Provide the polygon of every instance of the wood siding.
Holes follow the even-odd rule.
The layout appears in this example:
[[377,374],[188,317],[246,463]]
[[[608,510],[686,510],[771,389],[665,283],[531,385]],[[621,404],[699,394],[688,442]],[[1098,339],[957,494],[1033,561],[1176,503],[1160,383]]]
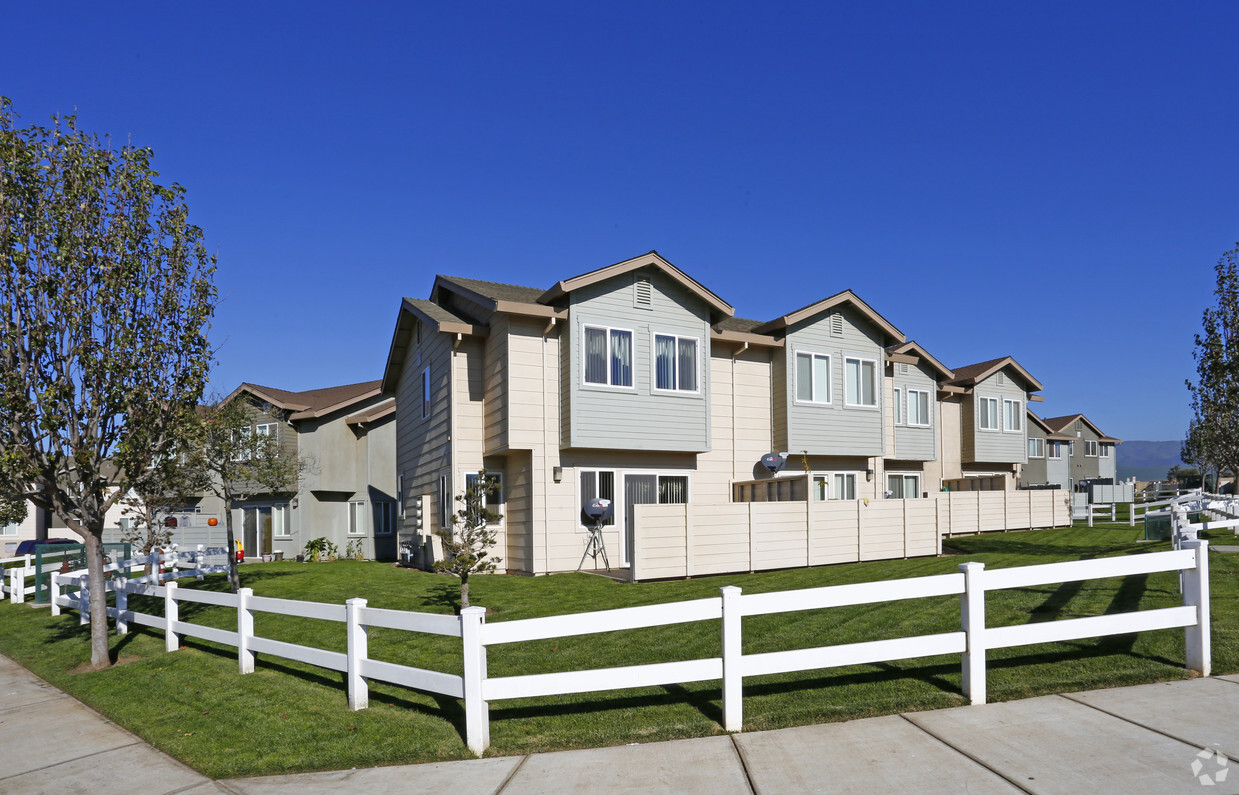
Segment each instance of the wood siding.
[[[938,413],[937,408],[937,385],[934,373],[922,364],[913,364],[892,363],[888,386],[891,390],[898,389],[902,405],[903,424],[893,425],[894,446],[888,456],[903,461],[928,461],[937,458]],[[912,425],[907,413],[909,389],[921,390],[929,396],[929,427]],[[889,422],[893,424],[895,412],[892,405]]]

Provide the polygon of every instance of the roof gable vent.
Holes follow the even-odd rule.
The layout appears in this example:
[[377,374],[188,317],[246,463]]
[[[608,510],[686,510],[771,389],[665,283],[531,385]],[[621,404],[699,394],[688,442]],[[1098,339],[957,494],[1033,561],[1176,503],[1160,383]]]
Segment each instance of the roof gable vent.
[[841,313],[833,313],[830,318],[830,332],[833,337],[843,337],[843,319]]
[[634,307],[639,308],[652,309],[652,285],[648,278],[644,277],[636,277],[634,284]]
[[996,381],[998,385],[1003,385],[1005,381],[1004,374],[1001,372],[999,372],[996,377]]
[[906,363],[899,363],[899,370],[900,374],[908,374],[909,370],[909,365]]

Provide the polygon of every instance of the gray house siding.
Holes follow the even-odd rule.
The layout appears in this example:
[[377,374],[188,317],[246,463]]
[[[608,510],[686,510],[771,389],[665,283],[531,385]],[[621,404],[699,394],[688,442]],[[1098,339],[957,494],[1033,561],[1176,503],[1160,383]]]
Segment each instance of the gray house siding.
[[[707,306],[660,272],[645,269],[634,275],[651,280],[651,308],[635,307],[633,273],[573,291],[568,334],[571,338],[564,364],[570,374],[570,414],[565,420],[568,429],[565,441],[566,447],[634,450],[703,452],[709,450],[710,327]],[[632,387],[618,387],[586,384],[584,378],[583,343],[586,326],[621,329],[632,331]],[[654,335],[661,333],[696,339],[697,358],[697,390],[692,393],[661,392],[654,388]]]
[[1020,483],[1025,486],[1032,485],[1040,485],[1048,483],[1047,476],[1047,456],[1049,452],[1049,444],[1045,433],[1040,427],[1030,421],[1027,428],[1026,435],[1028,440],[1040,439],[1042,455],[1039,457],[1029,456],[1021,471]]
[[1066,442],[1061,442],[1061,458],[1050,458],[1050,443],[1047,442],[1046,477],[1046,482],[1056,484],[1063,489],[1069,489],[1069,460]]
[[[409,350],[396,390],[397,409],[396,414],[397,439],[396,454],[398,480],[403,477],[403,505],[399,507],[401,532],[420,532],[428,534],[441,527],[442,505],[438,505],[438,478],[441,473],[449,477],[452,457],[451,444],[451,335],[428,332],[423,328],[420,346]],[[423,394],[423,370],[430,368],[431,388],[430,417],[422,418]],[[414,507],[415,499],[422,498],[421,525]]]
[[[806,451],[811,455],[880,456],[885,454],[884,423],[884,351],[880,334],[858,313],[846,306],[797,324],[787,330],[781,381],[785,395],[787,451]],[[831,389],[828,403],[800,401],[797,397],[795,356],[799,353],[825,354],[830,357],[829,364]],[[851,356],[874,363],[874,407],[846,405],[845,360]],[[832,334],[832,318],[836,312],[842,316],[841,335]]]
[[[1026,412],[1028,396],[1016,379],[1012,378],[1011,368],[1005,368],[976,384],[965,412],[965,434],[974,441],[971,456],[965,454],[964,463],[1023,463],[1027,461]],[[978,420],[980,402],[987,398],[995,398],[997,402],[997,429],[982,429]],[[1019,400],[1017,415],[1020,420],[1020,430],[1016,432],[1004,430],[1004,400]]]
[[[933,373],[923,365],[893,363],[892,385],[898,392],[903,409],[895,415],[902,413],[902,421],[895,424],[893,458],[902,461],[928,461],[936,458],[938,428],[936,399],[937,383]],[[914,424],[915,419],[908,415],[908,389],[927,393],[929,406],[929,427]]]

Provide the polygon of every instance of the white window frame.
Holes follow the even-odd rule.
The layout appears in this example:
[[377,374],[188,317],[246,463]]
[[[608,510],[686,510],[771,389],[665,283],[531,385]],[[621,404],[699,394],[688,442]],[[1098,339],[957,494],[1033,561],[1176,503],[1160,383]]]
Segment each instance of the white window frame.
[[[793,399],[796,404],[807,405],[832,405],[832,392],[833,370],[832,355],[816,351],[799,349],[794,351],[793,364]],[[811,397],[807,400],[799,397],[799,375],[798,358],[803,355],[810,358],[810,370],[811,376],[810,391]],[[815,362],[819,359],[824,359],[826,363],[826,382],[824,386],[824,395],[819,394],[817,379],[812,374],[816,372]]]
[[[858,486],[860,473],[853,471],[845,471],[843,472],[834,472],[830,473],[830,495],[829,499],[835,500],[852,499],[859,499],[855,495],[859,493]],[[846,494],[846,485],[849,479],[851,479],[851,485],[852,497],[840,496],[842,493]],[[844,489],[837,488],[836,479],[841,478],[844,485]]]
[[1074,458],[1075,443],[1074,439],[1068,442],[1068,453],[1069,457]]
[[394,530],[395,512],[395,503],[388,500],[380,500],[373,503],[376,522],[375,521],[374,536],[388,536],[392,534]]
[[292,537],[291,524],[291,507],[288,503],[272,504],[272,518],[273,538],[278,538],[287,539]]
[[231,430],[231,436],[234,447],[231,460],[236,461],[244,461],[252,459],[252,451],[250,445],[254,432],[252,427],[246,426],[241,428]]
[[423,369],[422,376],[422,382],[423,394],[421,416],[423,420],[429,419],[431,412],[431,407],[432,403],[431,394],[432,385],[431,380],[431,369],[429,365]]
[[[1003,398],[1003,405],[1002,428],[1005,433],[1023,433],[1023,420],[1022,416],[1023,408],[1023,401],[1016,399]],[[1012,420],[1012,424],[1009,426],[1008,420]],[[1007,407],[1011,407],[1009,412]]]
[[0,536],[17,536],[19,529],[19,524],[0,524]]
[[[876,359],[859,356],[850,356],[844,355],[845,366],[844,381],[844,404],[850,408],[875,409],[879,407],[880,389]],[[851,362],[858,362],[858,372],[863,375],[866,362],[870,367],[873,401],[869,403],[860,402],[856,403],[851,402],[849,398],[850,392],[850,369],[847,365]],[[863,398],[863,377],[858,386],[858,397]]]
[[[605,389],[615,389],[631,391],[635,391],[636,385],[636,335],[632,329],[588,323],[581,325],[581,384],[586,387]],[[606,333],[606,343],[605,364],[606,382],[587,381],[587,360],[588,352],[586,342],[586,334],[588,329],[601,330]],[[630,341],[630,358],[628,365],[632,383],[627,385],[611,383],[612,379],[612,332],[628,333]]]
[[[1094,440],[1084,440],[1084,457],[1098,457],[1099,453],[1098,449],[1099,443]],[[1090,448],[1092,449],[1092,453],[1089,452]]]
[[899,426],[904,424],[904,417],[903,392],[900,387],[893,387],[894,424]]
[[[496,505],[501,507],[504,503],[505,495],[503,489],[503,477],[501,472],[491,472],[487,471],[486,477],[495,481],[499,496]],[[466,493],[481,476],[481,472],[465,472],[465,487]],[[491,505],[490,492],[488,491],[483,493],[483,508],[496,508]],[[490,526],[499,526],[503,524],[504,516],[503,511],[495,510],[501,515],[499,520],[488,522]]]
[[[672,395],[700,395],[702,383],[702,347],[700,338],[687,335],[656,331],[651,333],[651,390],[656,393]],[[672,338],[675,342],[675,354],[673,376],[677,386],[673,388],[662,388],[657,386],[658,378],[657,369],[658,365],[657,344],[658,337]],[[694,380],[695,388],[691,390],[679,388],[679,345],[681,340],[692,341],[694,345]],[[608,342],[610,337],[608,333]]]
[[[906,424],[911,427],[918,427],[925,428],[932,427],[933,421],[933,414],[931,396],[928,390],[909,388],[906,391],[908,402],[906,414]],[[924,399],[926,422],[919,422],[919,415],[915,416],[912,410],[912,397],[914,394],[919,395]]]
[[609,528],[617,526],[621,522],[620,511],[620,498],[623,493],[619,470],[603,468],[581,468],[576,471],[576,490],[578,527],[588,529],[588,525],[584,524],[581,519],[584,515],[584,501],[581,486],[581,476],[590,473],[593,477],[595,494],[599,494],[599,474],[604,472],[612,474],[612,492],[613,512],[611,518],[604,523],[604,527]]
[[276,423],[262,423],[255,426],[255,433],[257,436],[271,438],[277,438]]
[[1036,458],[1040,459],[1045,457],[1045,439],[1038,437],[1028,437],[1029,450],[1027,456],[1029,458]]
[[[658,504],[685,504],[691,501],[692,483],[691,473],[685,472],[675,472],[665,473],[657,473],[657,482],[656,491],[658,492],[659,500]],[[661,501],[661,486],[664,478],[683,478],[685,481],[685,499],[684,503],[665,503]]]
[[367,501],[363,500],[353,500],[348,502],[348,520],[347,535],[350,537],[357,537],[366,536],[368,528],[365,527]]
[[1099,445],[1099,452],[1101,458],[1108,458],[1112,456],[1110,452],[1113,446],[1113,445],[1107,443],[1101,442]]
[[[987,396],[978,396],[977,403],[977,428],[982,431],[993,432],[1000,432],[1002,419],[999,414],[999,398]],[[992,407],[992,412],[988,409],[982,409],[983,405]],[[986,421],[992,417],[992,424]]]
[[[810,480],[810,499],[813,501],[825,501],[831,499],[831,488],[832,476],[828,473],[812,473]],[[817,497],[817,488],[820,483],[824,488],[824,496],[820,498]]]
[[1061,460],[1062,458],[1061,442],[1055,441],[1048,442],[1047,458],[1053,460]]
[[[894,499],[912,499],[921,498],[922,493],[922,473],[918,472],[905,472],[889,471],[886,473],[887,483],[887,491],[891,491],[889,482],[892,477],[897,477],[902,479],[901,488],[906,494],[902,497],[894,497]],[[914,478],[916,482],[916,488],[910,498],[906,493],[906,486],[908,478]]]

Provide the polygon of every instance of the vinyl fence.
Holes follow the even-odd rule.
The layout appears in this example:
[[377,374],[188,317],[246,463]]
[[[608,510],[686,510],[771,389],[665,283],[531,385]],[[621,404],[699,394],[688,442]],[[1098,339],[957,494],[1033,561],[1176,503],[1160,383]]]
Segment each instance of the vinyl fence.
[[673,578],[940,554],[942,539],[953,535],[1006,530],[1069,526],[1072,520],[1068,493],[1056,490],[948,492],[915,499],[742,502],[716,504],[634,505],[636,529],[631,575],[634,580]]
[[[116,607],[107,609],[122,634],[134,623],[164,631],[167,651],[178,650],[181,636],[195,637],[236,648],[241,674],[253,672],[257,653],[300,661],[346,674],[349,707],[360,710],[368,705],[368,680],[377,680],[465,700],[467,746],[480,755],[489,745],[489,701],[718,680],[722,681],[724,729],[737,732],[743,725],[743,684],[746,677],[949,654],[961,654],[963,692],[975,705],[986,701],[986,651],[992,649],[1179,627],[1186,629],[1186,666],[1204,676],[1211,671],[1207,542],[1187,539],[1182,550],[992,570],[976,562],[960,564],[960,572],[924,577],[750,595],[733,586],[723,587],[718,597],[664,604],[486,624],[484,607],[470,607],[453,616],[369,608],[365,599],[350,599],[343,605],[259,597],[245,588],[235,595],[178,588],[176,584],[119,580],[108,585],[116,590]],[[487,676],[487,649],[505,644],[722,619],[721,657],[640,665],[499,677]],[[961,596],[961,629],[952,632],[755,654],[741,652],[744,617],[951,595]],[[1183,599],[1182,606],[1002,627],[986,627],[985,593],[997,590],[1166,571],[1180,571]],[[463,647],[463,676],[370,659],[366,633],[372,627],[458,637]],[[347,651],[340,653],[256,636],[253,617],[260,612],[346,623]],[[180,620],[179,605],[184,602],[204,603],[236,610],[236,632]],[[81,574],[55,575],[53,610],[76,607],[88,621],[88,596]],[[164,616],[136,613],[127,606],[132,593],[164,599]]]

